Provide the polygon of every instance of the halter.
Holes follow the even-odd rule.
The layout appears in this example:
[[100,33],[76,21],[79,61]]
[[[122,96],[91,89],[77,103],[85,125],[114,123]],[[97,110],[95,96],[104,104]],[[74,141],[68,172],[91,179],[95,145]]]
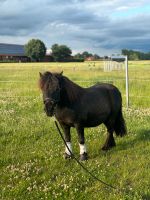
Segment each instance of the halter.
[[60,86],[56,89],[55,93],[57,90],[59,94],[57,99],[53,98],[46,97],[44,100],[45,107],[47,105],[45,104],[51,103],[51,106],[53,110],[53,114],[55,115],[55,111],[56,107],[60,100],[60,89],[61,91],[60,87]]

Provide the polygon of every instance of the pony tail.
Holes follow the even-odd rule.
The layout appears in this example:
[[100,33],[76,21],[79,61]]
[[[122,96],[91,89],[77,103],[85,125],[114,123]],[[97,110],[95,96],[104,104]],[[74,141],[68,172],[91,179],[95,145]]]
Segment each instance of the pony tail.
[[122,110],[121,108],[116,119],[114,129],[117,136],[121,136],[121,137],[127,134],[127,131],[125,121],[122,114]]

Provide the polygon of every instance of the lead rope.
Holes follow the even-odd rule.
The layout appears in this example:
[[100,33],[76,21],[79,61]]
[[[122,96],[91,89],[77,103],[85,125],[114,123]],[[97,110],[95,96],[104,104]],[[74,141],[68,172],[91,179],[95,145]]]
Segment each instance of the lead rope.
[[112,189],[118,190],[119,189],[101,180],[94,175],[82,164],[81,163],[70,150],[68,147],[68,145],[67,145],[65,140],[62,134],[58,125],[56,121],[54,121],[59,134],[61,137],[64,143],[71,155],[74,160],[76,160],[76,161],[88,174],[96,180],[103,184]]

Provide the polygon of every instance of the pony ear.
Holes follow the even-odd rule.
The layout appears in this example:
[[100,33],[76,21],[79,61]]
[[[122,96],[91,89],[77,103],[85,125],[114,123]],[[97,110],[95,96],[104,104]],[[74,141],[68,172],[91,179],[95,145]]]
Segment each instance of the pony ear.
[[60,75],[63,75],[63,71],[62,72],[61,70]]
[[41,72],[40,73],[39,71],[39,75],[42,79],[43,75]]

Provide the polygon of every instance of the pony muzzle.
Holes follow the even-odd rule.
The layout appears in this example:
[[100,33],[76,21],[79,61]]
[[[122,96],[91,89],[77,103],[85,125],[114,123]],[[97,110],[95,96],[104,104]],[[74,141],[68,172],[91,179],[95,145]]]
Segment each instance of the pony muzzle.
[[45,104],[44,111],[45,111],[47,116],[52,117],[54,114],[54,112],[56,104],[52,101],[47,101],[43,104]]

